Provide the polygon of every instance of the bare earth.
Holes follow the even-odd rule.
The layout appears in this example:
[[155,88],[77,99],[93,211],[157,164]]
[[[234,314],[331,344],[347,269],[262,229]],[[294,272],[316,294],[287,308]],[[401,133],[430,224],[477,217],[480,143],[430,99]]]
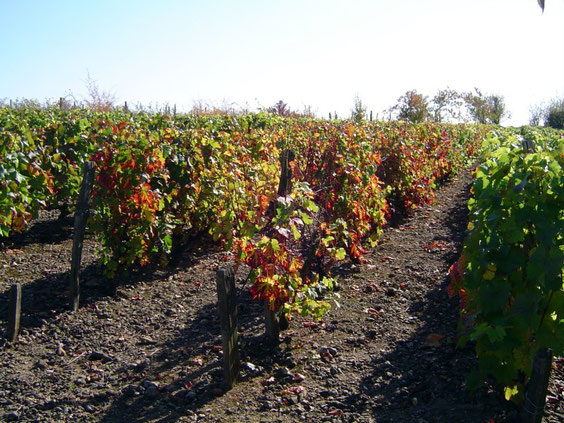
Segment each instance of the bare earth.
[[[215,270],[230,263],[230,257],[204,239],[191,243],[167,269],[144,268],[122,281],[115,296],[106,296],[100,270],[95,261],[95,241],[86,240],[83,261],[81,309],[75,314],[68,312],[67,290],[72,242],[72,220],[56,221],[56,213],[45,214],[28,233],[4,241],[0,249],[0,333],[6,331],[8,291],[13,282],[23,284],[22,334],[15,346],[0,340],[0,421],[47,421],[156,422],[189,421],[222,422],[505,422],[518,421],[518,409],[503,399],[493,386],[485,386],[472,397],[464,386],[466,376],[475,363],[472,345],[460,350],[456,345],[458,301],[447,297],[448,268],[458,257],[465,234],[470,174],[466,173],[447,183],[438,193],[436,205],[422,208],[398,226],[388,228],[366,263],[358,266],[347,264],[335,270],[340,277],[340,307],[335,307],[318,323],[296,317],[282,336],[278,350],[265,345],[262,307],[250,300],[244,268],[238,271],[240,335],[243,359],[241,382],[230,391],[224,390],[220,332],[216,304]],[[564,360],[557,358],[554,363],[545,422],[564,422]]]

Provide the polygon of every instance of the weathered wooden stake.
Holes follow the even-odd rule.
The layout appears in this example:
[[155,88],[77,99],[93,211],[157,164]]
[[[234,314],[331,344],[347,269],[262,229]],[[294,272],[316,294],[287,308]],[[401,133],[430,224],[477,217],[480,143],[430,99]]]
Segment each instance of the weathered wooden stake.
[[271,311],[268,306],[268,302],[264,300],[265,325],[265,330],[268,343],[272,345],[278,345],[279,341],[280,327],[279,321],[277,317],[275,312]]
[[62,110],[63,110],[64,105],[64,101],[63,97],[60,97],[59,102],[59,109]]
[[16,342],[20,329],[21,305],[21,284],[14,284],[10,289],[9,294],[8,317],[7,340],[12,343]]
[[226,383],[230,388],[236,383],[240,367],[240,362],[238,342],[237,302],[236,298],[235,279],[233,270],[231,267],[217,270],[216,276],[218,299],[218,310],[219,310],[224,360],[224,374]]
[[534,152],[535,150],[535,146],[533,141],[529,140],[523,140],[523,149],[527,152]]
[[124,106],[124,111],[126,111],[127,113],[128,109],[128,105],[127,101],[125,101]]
[[[286,150],[280,155],[281,168],[281,172],[278,190],[277,192],[278,196],[287,196],[291,191],[291,183],[292,175],[290,163],[295,160],[295,153],[291,150]],[[279,341],[279,335],[281,327],[281,323],[278,318],[275,312],[271,311],[268,306],[267,302],[265,302],[264,310],[265,318],[265,328],[267,340],[272,344],[277,345]]]
[[525,397],[525,403],[523,407],[522,418],[523,423],[541,423],[545,405],[549,379],[552,363],[552,350],[547,348],[540,348],[537,352],[533,360],[531,378],[526,388]]
[[278,196],[286,196],[291,190],[291,181],[292,175],[291,171],[290,162],[295,161],[295,153],[291,150],[285,150],[281,155],[280,159],[281,165],[281,173],[278,190]]
[[77,311],[79,306],[80,292],[79,274],[80,268],[84,235],[87,220],[89,212],[89,200],[92,188],[94,176],[94,162],[89,161],[85,163],[83,173],[83,180],[81,186],[77,205],[75,213],[73,240],[72,256],[70,278],[70,304],[73,311]]

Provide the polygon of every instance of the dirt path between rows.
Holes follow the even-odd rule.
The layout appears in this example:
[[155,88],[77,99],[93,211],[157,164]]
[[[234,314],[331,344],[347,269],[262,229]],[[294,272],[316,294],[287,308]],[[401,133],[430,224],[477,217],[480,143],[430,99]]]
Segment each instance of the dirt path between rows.
[[[95,243],[91,238],[85,242],[82,303],[76,314],[67,311],[67,286],[72,238],[72,221],[57,222],[53,214],[44,216],[28,233],[5,241],[0,251],[0,331],[5,331],[8,290],[12,283],[23,283],[23,331],[16,346],[0,341],[0,421],[50,421],[155,422],[192,421],[219,422],[307,422],[330,421],[355,422],[492,422],[517,421],[517,409],[487,385],[472,398],[464,386],[466,376],[475,363],[472,346],[456,349],[457,300],[446,296],[447,272],[461,250],[467,224],[466,205],[471,178],[468,171],[447,184],[438,192],[436,205],[422,208],[398,227],[388,228],[366,263],[358,266],[347,264],[335,270],[340,275],[339,307],[335,307],[318,323],[298,318],[292,321],[289,330],[282,333],[280,348],[274,351],[265,346],[261,306],[250,301],[243,268],[238,272],[240,335],[243,357],[242,381],[227,393],[222,386],[221,340],[216,305],[215,270],[231,261],[229,256],[203,240],[182,252],[176,266],[164,270],[142,269],[120,285],[114,297],[105,296],[99,267],[95,263]],[[564,421],[562,361],[555,361],[546,422]]]

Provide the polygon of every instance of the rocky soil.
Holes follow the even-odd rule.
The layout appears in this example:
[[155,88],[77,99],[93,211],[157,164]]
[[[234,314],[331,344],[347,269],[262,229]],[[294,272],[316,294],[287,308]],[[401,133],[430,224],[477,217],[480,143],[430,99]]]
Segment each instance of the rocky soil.
[[[185,421],[224,422],[506,422],[518,421],[519,410],[504,400],[494,385],[486,385],[472,396],[465,388],[465,377],[475,364],[472,346],[456,348],[457,300],[446,296],[447,270],[457,258],[464,240],[467,216],[466,204],[470,179],[468,172],[447,183],[439,192],[436,205],[422,208],[396,227],[387,228],[381,242],[361,265],[346,264],[335,270],[340,279],[339,302],[319,323],[296,317],[282,335],[279,348],[271,348],[265,343],[262,307],[250,300],[244,268],[237,272],[241,348],[243,359],[241,382],[228,392],[223,384],[222,355],[214,271],[230,263],[230,257],[202,238],[192,244],[166,269],[145,268],[135,271],[128,280],[122,280],[115,295],[107,296],[100,269],[95,262],[96,241],[87,238],[83,258],[81,307],[77,313],[68,312],[68,280],[72,242],[72,220],[56,221],[56,213],[45,214],[27,233],[4,241],[0,249],[0,334],[6,330],[8,291],[13,282],[23,284],[22,332],[15,346],[0,340],[0,421],[49,421],[152,422]],[[545,422],[564,422],[564,360],[557,358],[553,366]]]

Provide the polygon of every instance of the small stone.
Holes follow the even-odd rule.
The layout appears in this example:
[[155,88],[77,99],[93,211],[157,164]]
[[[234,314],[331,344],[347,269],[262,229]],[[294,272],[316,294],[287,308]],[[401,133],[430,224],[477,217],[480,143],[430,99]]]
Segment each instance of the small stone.
[[243,365],[243,367],[252,372],[256,372],[257,370],[257,368],[253,363],[249,362],[245,362]]
[[90,412],[88,413],[92,413],[96,411],[96,410],[92,405],[88,404],[87,403],[84,407],[85,411]]
[[13,412],[7,413],[4,415],[4,419],[7,421],[18,421],[20,417],[18,413],[14,411]]
[[274,409],[275,405],[276,404],[270,401],[263,401],[260,408],[261,411],[269,411],[273,409]]
[[98,351],[93,351],[89,356],[89,360],[92,361],[101,361],[105,363],[106,362],[111,361],[114,359],[112,357],[102,352]]
[[57,346],[56,354],[60,356],[64,356],[66,355],[66,351],[64,349],[62,344],[60,343],[58,343]]
[[335,376],[342,373],[342,370],[338,367],[333,365],[333,366],[330,367],[330,373],[334,376]]
[[138,344],[143,345],[153,345],[157,344],[157,341],[147,336],[141,336],[139,339],[139,340]]
[[211,393],[215,396],[219,396],[223,395],[224,392],[223,389],[219,388],[213,388],[211,391]]
[[148,360],[140,360],[134,364],[134,367],[136,371],[142,371],[147,368],[149,364]]
[[276,379],[281,379],[292,378],[293,376],[289,369],[285,367],[281,367],[275,371],[275,375]]
[[172,393],[172,399],[177,402],[182,402],[186,400],[189,392],[192,392],[186,389],[181,389],[177,391]]
[[36,363],[35,361],[34,368],[36,368],[41,370],[45,370],[47,366],[47,365],[44,361],[40,360],[39,359]]
[[151,399],[153,399],[157,397],[158,395],[158,388],[154,385],[149,385],[148,389],[147,387],[144,393],[144,397]]
[[137,392],[134,386],[132,385],[128,385],[122,389],[122,393],[124,396],[125,397],[130,397],[135,396],[136,392]]
[[157,382],[146,380],[142,382],[143,389],[144,388],[146,389],[153,388],[158,390],[159,386]]

